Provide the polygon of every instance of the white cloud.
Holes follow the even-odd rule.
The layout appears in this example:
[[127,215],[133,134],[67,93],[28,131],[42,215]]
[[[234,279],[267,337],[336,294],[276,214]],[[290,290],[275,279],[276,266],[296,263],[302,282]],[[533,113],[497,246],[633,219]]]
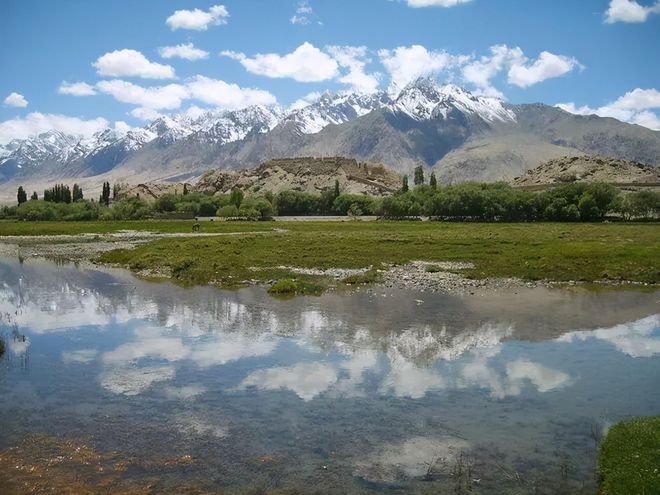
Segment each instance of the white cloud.
[[372,62],[367,56],[367,47],[363,46],[358,47],[348,46],[330,46],[325,48],[342,68],[348,69],[347,73],[339,78],[339,82],[349,85],[353,91],[365,93],[371,93],[376,91],[379,85],[378,74],[369,74],[365,72],[366,64]]
[[656,1],[653,5],[649,6],[640,5],[636,0],[611,0],[608,8],[605,14],[606,16],[605,22],[608,23],[624,22],[629,23],[644,23],[652,13],[660,13],[660,2]]
[[556,104],[556,106],[567,112],[579,115],[597,115],[603,117],[611,117],[626,122],[643,126],[655,130],[660,130],[660,118],[655,112],[650,110],[660,108],[660,91],[653,89],[646,89],[636,88],[620,97],[616,100],[603,106],[597,108],[593,108],[585,105],[579,107],[573,102]]
[[297,7],[294,16],[291,17],[290,22],[293,24],[302,25],[306,25],[310,24],[313,13],[313,9],[310,5],[308,0],[300,0],[297,5]]
[[433,7],[443,7],[447,8],[456,6],[468,3],[472,0],[406,0],[408,5],[409,6],[414,8]]
[[28,102],[24,96],[15,92],[13,92],[4,99],[3,103],[8,106],[23,108],[28,106]]
[[291,111],[303,108],[318,101],[322,94],[321,92],[311,92],[299,99],[294,102],[290,107]]
[[88,96],[95,95],[96,92],[93,86],[84,82],[70,83],[63,81],[58,89],[58,94],[66,94],[76,96]]
[[120,368],[112,368],[102,373],[100,377],[100,382],[102,387],[116,394],[121,394],[129,396],[137,395],[147,390],[154,384],[159,382],[171,380],[175,377],[176,371],[173,366],[162,366],[158,367],[130,368],[118,367]]
[[64,133],[82,137],[88,137],[99,131],[105,129],[109,126],[109,122],[103,118],[99,118],[87,120],[76,117],[72,117],[56,114],[45,114],[38,112],[33,112],[24,117],[8,120],[0,123],[0,144],[4,144],[14,139],[24,139],[52,130],[56,130]]
[[102,76],[119,77],[138,77],[152,79],[167,79],[176,77],[174,69],[171,66],[149,61],[141,52],[130,49],[122,49],[107,53],[98,58],[92,65],[97,69],[97,73]]
[[160,112],[151,108],[143,107],[139,107],[129,111],[130,115],[140,120],[147,121],[152,121],[157,119],[163,117],[163,113]]
[[111,95],[118,101],[138,105],[153,110],[168,109],[170,110],[179,108],[183,100],[189,97],[188,89],[185,86],[177,84],[171,84],[163,86],[151,87],[146,88],[126,81],[116,79],[108,81],[101,81],[97,84],[97,88],[101,91]]
[[98,351],[94,349],[81,349],[83,350],[70,351],[66,351],[62,352],[62,359],[65,364],[77,363],[78,364],[86,364],[91,362],[97,357]]
[[338,63],[330,56],[306,41],[290,54],[282,55],[273,53],[267,54],[258,54],[251,58],[242,53],[223,51],[220,55],[237,60],[251,73],[273,78],[291,78],[300,82],[318,82],[334,78],[338,73]]
[[382,63],[391,76],[391,83],[395,88],[399,88],[420,77],[438,73],[448,68],[458,61],[457,59],[444,50],[436,51],[431,51],[420,45],[413,45],[409,47],[400,46],[392,50],[380,50],[378,53]]
[[490,80],[493,78],[505,68],[525,60],[524,54],[519,47],[511,48],[505,45],[495,45],[490,48],[491,56],[483,56],[479,59],[469,63],[462,68],[463,79],[468,82],[474,84],[477,88],[479,94],[502,98],[503,96],[501,92],[493,87]]
[[243,108],[252,105],[271,105],[277,102],[276,97],[267,91],[253,88],[243,88],[235,84],[198,75],[190,81],[187,85],[191,95],[202,102],[222,108],[230,110]]
[[224,5],[214,5],[207,12],[196,8],[192,10],[177,10],[171,16],[167,18],[166,23],[172,30],[185,29],[203,31],[207,30],[210,25],[222,25],[227,24],[229,13]]
[[508,73],[508,82],[517,86],[525,88],[534,85],[547,79],[561,76],[581,66],[575,58],[558,55],[545,51],[540,54],[538,59],[528,66],[524,65],[524,62],[518,62],[511,66]]
[[194,47],[193,43],[189,43],[185,44],[181,44],[174,46],[168,46],[159,48],[159,53],[162,58],[179,58],[189,60],[196,60],[208,58],[209,53],[203,50]]

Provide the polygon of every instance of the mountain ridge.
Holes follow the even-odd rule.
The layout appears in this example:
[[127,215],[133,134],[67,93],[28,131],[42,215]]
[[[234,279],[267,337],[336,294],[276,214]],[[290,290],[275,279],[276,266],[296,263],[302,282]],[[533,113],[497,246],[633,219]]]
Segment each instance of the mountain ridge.
[[16,140],[0,147],[0,182],[59,179],[66,177],[90,177],[110,173],[125,179],[135,175],[159,177],[163,176],[198,175],[211,168],[240,169],[254,167],[269,159],[302,156],[350,156],[360,161],[382,162],[401,173],[408,173],[419,164],[434,169],[441,182],[456,182],[467,180],[509,180],[544,161],[570,154],[599,154],[637,161],[656,166],[660,165],[660,132],[606,118],[574,115],[543,104],[512,105],[497,99],[475,95],[453,84],[442,85],[429,78],[419,78],[395,94],[325,93],[308,105],[287,110],[277,107],[254,106],[232,111],[211,111],[160,117],[142,127],[126,130],[106,129],[89,138],[77,138],[53,130],[25,140]]

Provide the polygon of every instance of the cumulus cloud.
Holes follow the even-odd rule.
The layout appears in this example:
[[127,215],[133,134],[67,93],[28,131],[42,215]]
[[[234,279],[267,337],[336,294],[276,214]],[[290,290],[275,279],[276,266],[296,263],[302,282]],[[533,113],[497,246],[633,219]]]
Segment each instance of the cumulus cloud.
[[536,61],[529,65],[519,62],[513,64],[508,73],[508,82],[517,86],[525,88],[534,85],[547,79],[561,76],[581,66],[575,58],[557,55],[543,50]]
[[24,96],[15,92],[10,93],[3,101],[4,105],[14,107],[23,108],[28,106],[28,102]]
[[414,8],[433,7],[443,7],[447,8],[456,6],[468,3],[472,0],[406,0],[408,5],[409,6]]
[[97,84],[97,88],[104,93],[111,95],[118,101],[137,105],[153,110],[166,109],[170,110],[179,108],[183,100],[189,96],[188,90],[185,86],[178,84],[171,84],[163,86],[149,87],[143,87],[126,81],[115,79],[116,80],[101,81]]
[[206,31],[210,25],[222,25],[227,24],[229,13],[224,5],[216,5],[211,7],[207,12],[196,8],[192,10],[177,10],[171,16],[166,19],[166,23],[173,31],[179,29],[185,29],[201,31]]
[[95,95],[96,92],[93,86],[89,84],[84,82],[70,83],[63,81],[59,87],[57,91],[60,94],[64,94],[76,96],[88,96]]
[[24,139],[52,130],[56,130],[64,133],[82,137],[88,137],[99,131],[105,129],[109,126],[109,122],[105,119],[99,118],[87,120],[76,117],[72,117],[58,114],[45,114],[38,112],[33,112],[24,117],[11,119],[0,123],[0,144],[5,144],[14,139]]
[[409,47],[400,46],[392,50],[380,50],[378,53],[382,63],[390,75],[391,79],[391,83],[394,88],[401,87],[413,80],[419,77],[435,74],[447,69],[454,64],[463,59],[454,57],[444,50],[436,51],[429,50],[420,45],[413,45]]
[[370,93],[374,92],[378,89],[379,83],[378,74],[368,74],[365,69],[367,63],[372,62],[367,56],[367,47],[363,46],[358,47],[348,46],[329,46],[326,49],[338,63],[340,67],[347,69],[349,71],[337,80],[342,83],[350,86],[352,90],[364,93]]
[[191,95],[195,98],[205,103],[229,110],[242,108],[252,105],[268,105],[275,104],[277,101],[274,95],[267,91],[253,88],[243,88],[235,84],[198,75],[190,81],[187,85]]
[[525,88],[539,83],[547,79],[561,76],[575,69],[582,67],[576,59],[568,56],[554,54],[546,51],[542,52],[536,60],[530,61],[519,47],[509,47],[505,45],[495,45],[490,48],[490,54],[470,61],[461,67],[463,80],[477,87],[477,94],[502,98],[503,94],[493,86],[492,80],[503,71],[507,71],[507,83]]
[[311,23],[311,18],[313,15],[313,10],[310,5],[308,0],[300,0],[297,5],[297,7],[294,16],[291,17],[290,22],[293,24],[302,25],[306,25]]
[[640,5],[636,0],[611,0],[608,8],[605,14],[605,22],[608,23],[624,22],[629,23],[644,23],[652,13],[660,13],[660,1],[656,1],[653,5],[649,6]]
[[305,42],[289,54],[281,55],[273,53],[265,54],[258,54],[253,57],[249,57],[242,53],[228,51],[224,51],[219,54],[237,60],[251,73],[272,78],[291,78],[300,82],[318,82],[334,78],[338,73],[338,63],[331,56],[317,48],[309,42]]
[[174,69],[171,66],[149,61],[141,52],[130,49],[122,49],[107,53],[98,58],[99,59],[91,65],[96,68],[98,74],[102,76],[117,77],[138,77],[152,79],[167,79],[176,77]]
[[597,115],[603,117],[611,117],[626,122],[643,126],[655,130],[660,130],[660,117],[652,110],[660,108],[660,91],[653,89],[646,89],[636,88],[620,97],[616,100],[612,102],[597,108],[593,108],[588,106],[577,106],[574,102],[562,103],[557,104],[556,106],[567,112],[579,115]]
[[209,53],[203,50],[194,47],[193,43],[187,43],[174,46],[168,46],[159,48],[159,53],[161,57],[169,59],[170,58],[179,58],[193,61],[196,60],[208,58]]

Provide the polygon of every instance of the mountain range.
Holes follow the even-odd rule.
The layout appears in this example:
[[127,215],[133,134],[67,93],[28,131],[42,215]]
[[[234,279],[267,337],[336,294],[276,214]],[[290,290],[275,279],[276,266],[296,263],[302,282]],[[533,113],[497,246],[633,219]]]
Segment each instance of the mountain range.
[[104,176],[131,182],[132,177],[141,180],[188,180],[211,168],[230,169],[252,168],[269,159],[302,156],[347,156],[371,162],[380,162],[404,174],[421,164],[433,169],[441,182],[509,180],[547,160],[569,155],[598,154],[631,160],[660,167],[660,132],[608,118],[574,115],[555,107],[542,104],[512,105],[495,98],[475,95],[455,85],[442,85],[429,78],[421,78],[396,92],[323,94],[317,101],[294,109],[254,106],[232,111],[207,111],[194,116],[184,114],[160,117],[141,128],[126,130],[106,129],[89,138],[70,136],[54,130],[0,146],[0,182],[10,183]]

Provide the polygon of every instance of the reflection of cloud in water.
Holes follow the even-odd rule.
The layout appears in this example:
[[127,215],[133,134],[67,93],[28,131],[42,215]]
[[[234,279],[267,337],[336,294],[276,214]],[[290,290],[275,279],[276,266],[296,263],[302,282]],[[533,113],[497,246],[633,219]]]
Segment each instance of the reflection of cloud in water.
[[475,386],[490,390],[491,396],[495,398],[501,398],[520,395],[526,382],[530,382],[538,392],[547,392],[559,388],[569,383],[570,379],[569,375],[561,371],[546,367],[540,364],[525,360],[517,360],[506,364],[504,375],[488,365],[487,359],[479,358],[463,366],[460,377],[458,379],[457,386],[462,387]]
[[334,367],[328,364],[317,362],[311,363],[301,363],[291,367],[279,367],[255,371],[249,374],[239,385],[239,389],[254,387],[260,390],[270,390],[287,389],[292,391],[305,401],[311,400],[328,389],[337,382],[338,376]]
[[98,355],[98,351],[93,349],[81,349],[83,350],[67,351],[62,352],[62,359],[65,364],[70,364],[74,363],[85,364],[92,362],[96,357]]
[[620,351],[633,358],[651,357],[660,353],[660,337],[652,335],[660,330],[660,314],[656,314],[633,322],[617,325],[613,327],[600,329],[589,331],[579,331],[567,333],[558,338],[557,341],[570,343],[577,340],[582,341],[589,339],[597,339],[611,343]]
[[356,475],[373,482],[392,483],[411,478],[418,478],[424,476],[427,472],[431,463],[438,467],[444,464],[449,465],[461,452],[465,452],[470,446],[467,442],[459,438],[448,437],[444,438],[430,438],[421,436],[411,438],[402,442],[383,445],[365,459],[356,462]]
[[213,338],[200,343],[194,346],[190,355],[191,359],[199,366],[204,367],[219,365],[223,365],[230,362],[250,357],[259,357],[269,355],[277,346],[277,341],[263,337],[255,338],[243,335],[226,335],[221,338]]
[[227,436],[228,432],[228,428],[225,426],[213,424],[202,418],[194,414],[184,413],[176,415],[174,419],[174,425],[179,432],[187,436],[200,436],[205,437],[212,436],[218,438],[223,438]]
[[181,338],[169,337],[162,337],[160,329],[156,329],[144,328],[135,331],[137,340],[125,343],[121,345],[112,351],[107,352],[102,355],[102,359],[105,364],[117,364],[131,362],[145,357],[156,358],[169,361],[177,361],[186,358],[191,352],[186,348]]
[[130,396],[139,394],[148,389],[154,383],[171,380],[175,377],[175,368],[172,366],[160,366],[156,367],[131,368],[125,367],[109,368],[102,373],[100,381],[102,386],[108,390],[116,394],[121,394]]
[[9,337],[6,342],[7,346],[14,355],[19,356],[25,354],[30,345],[30,339],[26,337],[24,339],[20,338]]
[[437,371],[431,368],[422,368],[418,367],[412,362],[407,360],[393,348],[388,353],[390,360],[390,371],[383,381],[381,388],[382,392],[389,391],[399,397],[409,397],[415,399],[423,397],[428,391],[444,388],[446,385],[445,380],[439,375]]

